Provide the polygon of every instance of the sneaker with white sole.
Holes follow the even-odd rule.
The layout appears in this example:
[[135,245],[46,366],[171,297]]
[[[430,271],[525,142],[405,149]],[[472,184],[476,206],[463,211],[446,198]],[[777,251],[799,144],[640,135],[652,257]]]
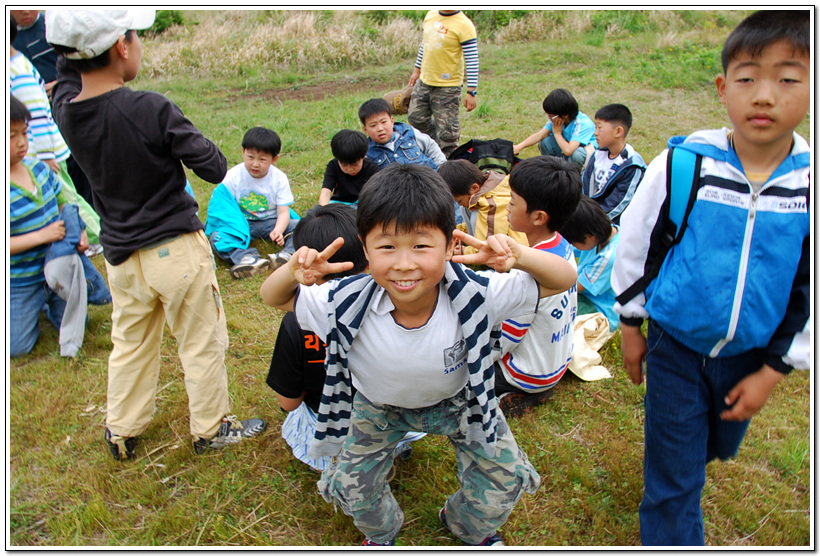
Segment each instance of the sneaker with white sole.
[[[506,546],[502,538],[497,532],[492,535],[487,537],[481,542],[475,545],[468,545],[471,546]],[[448,530],[452,532],[447,524],[446,517],[446,510],[443,506],[439,512],[438,516],[440,521]]]
[[280,250],[280,252],[273,254],[268,255],[271,264],[271,268],[275,269],[286,264],[289,260],[292,254]]
[[195,453],[200,454],[209,450],[214,450],[223,448],[229,445],[238,443],[245,439],[252,438],[263,432],[266,428],[267,424],[264,420],[256,418],[241,421],[234,415],[224,417],[216,435],[212,438],[208,439],[200,438],[193,443]]
[[230,269],[231,276],[235,279],[247,278],[262,273],[270,268],[270,261],[267,259],[256,257],[252,255],[247,255],[239,262]]
[[131,459],[135,459],[135,450],[137,442],[137,437],[125,437],[114,435],[107,427],[104,436],[106,442],[115,460],[119,461]]

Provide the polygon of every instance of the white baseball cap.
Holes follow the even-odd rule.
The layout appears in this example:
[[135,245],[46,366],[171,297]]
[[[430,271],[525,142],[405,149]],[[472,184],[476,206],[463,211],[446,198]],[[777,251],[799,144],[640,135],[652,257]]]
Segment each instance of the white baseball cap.
[[46,39],[48,43],[76,49],[77,53],[70,53],[65,56],[70,59],[91,59],[109,50],[126,31],[147,29],[153,24],[155,17],[155,10],[74,10],[58,9],[56,10],[47,10],[45,15]]

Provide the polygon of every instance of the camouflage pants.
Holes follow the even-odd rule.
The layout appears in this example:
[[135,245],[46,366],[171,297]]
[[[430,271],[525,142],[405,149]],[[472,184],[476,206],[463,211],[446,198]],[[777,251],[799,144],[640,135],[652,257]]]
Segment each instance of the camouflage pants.
[[396,537],[405,518],[386,480],[393,462],[393,449],[408,431],[420,431],[449,437],[457,456],[457,473],[461,488],[445,502],[448,528],[466,544],[478,544],[504,524],[523,492],[534,493],[540,484],[540,477],[517,444],[502,414],[498,412],[496,455],[491,457],[476,442],[468,443],[465,437],[467,426],[467,403],[463,392],[428,408],[409,409],[372,403],[359,393],[355,394],[350,431],[339,455],[331,466],[326,468],[318,484],[320,492],[327,502],[335,501],[347,515],[352,516],[356,527],[372,542],[385,543]]
[[419,78],[414,86],[408,111],[408,123],[429,136],[435,140],[446,157],[458,146],[460,132],[459,111],[461,100],[462,86],[446,87],[437,87],[424,84]]

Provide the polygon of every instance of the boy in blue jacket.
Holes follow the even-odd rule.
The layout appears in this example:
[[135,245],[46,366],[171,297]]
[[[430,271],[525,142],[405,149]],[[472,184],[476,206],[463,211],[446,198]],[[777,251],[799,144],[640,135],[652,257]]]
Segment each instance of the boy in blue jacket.
[[[795,131],[810,107],[810,20],[808,11],[756,12],[741,23],[728,37],[722,52],[723,73],[716,78],[718,94],[727,111],[733,128],[697,132],[684,139],[672,139],[669,145],[703,155],[696,199],[681,241],[670,250],[657,277],[642,294],[615,306],[621,318],[624,365],[633,383],[641,384],[644,358],[647,371],[644,474],[646,487],[640,509],[641,542],[645,545],[704,545],[701,499],[707,461],[735,456],[752,416],[760,410],[776,386],[793,368],[809,369],[810,297],[810,219],[808,208],[810,173],[810,146]],[[622,219],[621,243],[631,248],[619,250],[611,281],[618,295],[642,275],[652,239],[664,219],[667,150],[649,165],[644,179]],[[647,316],[650,320],[646,340],[639,327]]]
[[620,221],[620,216],[631,200],[646,170],[646,164],[643,159],[625,139],[632,125],[632,114],[628,107],[622,104],[609,104],[599,109],[595,114],[595,137],[599,148],[593,153],[584,169],[582,177],[582,192],[599,204],[613,223],[617,225]]

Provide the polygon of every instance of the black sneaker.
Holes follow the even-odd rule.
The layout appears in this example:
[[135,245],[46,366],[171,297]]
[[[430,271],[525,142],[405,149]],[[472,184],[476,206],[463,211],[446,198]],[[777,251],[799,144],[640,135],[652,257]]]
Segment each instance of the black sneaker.
[[231,268],[230,271],[231,276],[235,279],[239,279],[248,278],[263,273],[270,268],[270,260],[261,258],[250,255],[246,255],[242,260]]
[[194,451],[198,454],[211,450],[220,449],[231,444],[235,444],[245,439],[254,437],[263,432],[266,428],[267,424],[264,420],[256,418],[243,421],[239,421],[236,416],[226,416],[223,419],[216,436],[210,439],[200,438],[193,443]]
[[137,442],[137,437],[125,437],[114,435],[106,427],[104,437],[111,453],[115,460],[120,461],[135,458],[135,450]]
[[533,407],[544,403],[550,399],[554,393],[552,388],[545,391],[533,394],[526,394],[519,392],[505,392],[499,396],[498,407],[506,417],[520,417],[528,410]]
[[[480,543],[476,545],[468,545],[471,546],[506,546],[502,538],[497,532],[492,535],[487,537]],[[441,523],[450,531],[446,521],[446,511],[444,507],[442,507],[439,512],[438,516]]]

